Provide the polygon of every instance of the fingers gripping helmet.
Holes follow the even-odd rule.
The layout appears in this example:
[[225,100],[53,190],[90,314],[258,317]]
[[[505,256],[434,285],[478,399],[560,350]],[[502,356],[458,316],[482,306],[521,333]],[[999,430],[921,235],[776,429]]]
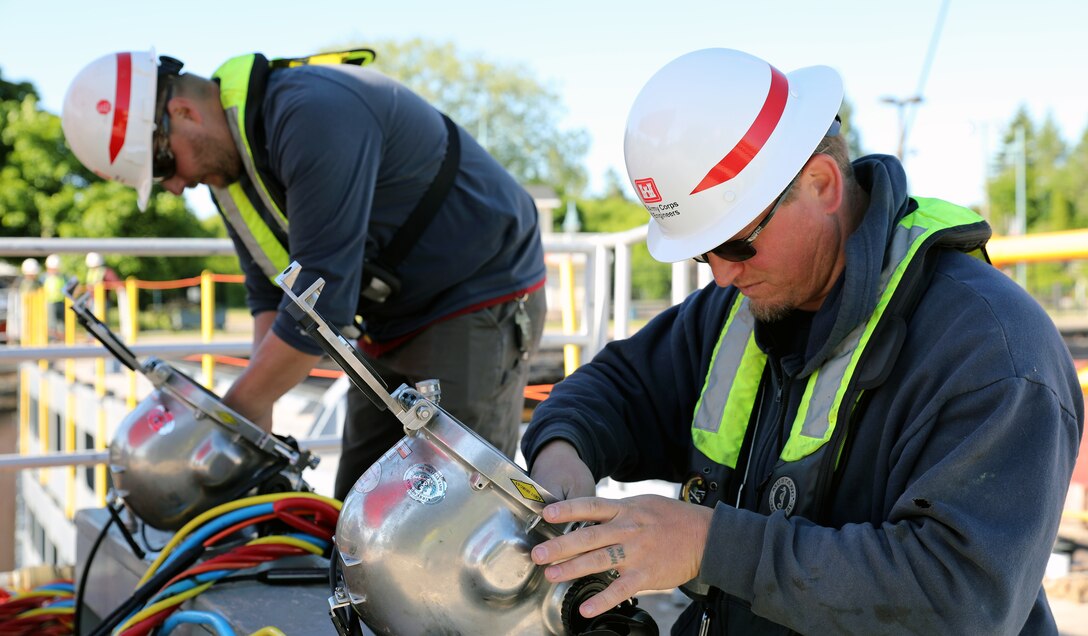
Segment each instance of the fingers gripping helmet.
[[802,168],[834,121],[843,97],[842,83],[837,71],[825,66],[809,67],[785,74],[757,57],[731,49],[705,49],[680,56],[654,74],[636,98],[627,121],[624,143],[627,172],[635,190],[650,215],[647,244],[653,258],[667,262],[684,260],[706,252],[737,234],[766,208]]
[[113,53],[99,58],[84,67],[72,82],[65,97],[62,113],[62,127],[66,138],[76,157],[88,168],[103,178],[120,182],[136,189],[139,209],[145,209],[150,195],[152,180],[153,132],[155,128],[155,115],[158,65],[154,51]]

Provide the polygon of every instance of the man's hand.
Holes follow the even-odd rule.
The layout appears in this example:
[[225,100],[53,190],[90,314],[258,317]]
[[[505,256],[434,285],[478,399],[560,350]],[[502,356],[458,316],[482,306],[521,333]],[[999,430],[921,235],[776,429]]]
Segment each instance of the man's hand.
[[273,333],[270,328],[276,312],[263,312],[254,317],[254,350],[247,368],[235,381],[223,397],[223,402],[266,432],[271,432],[273,407],[276,400],[307,377],[309,372],[319,360],[319,356],[296,350]]
[[558,499],[567,499],[575,497],[594,496],[596,483],[590,471],[578,454],[574,446],[563,440],[556,439],[546,444],[536,455],[530,475],[534,481],[542,486]]
[[698,576],[713,512],[710,508],[654,495],[643,495],[619,500],[612,500],[594,497],[573,499],[550,504],[544,508],[543,519],[558,526],[570,522],[590,521],[597,522],[535,546],[530,554],[535,564],[546,565],[545,576],[549,582],[560,582],[611,570],[620,574],[607,588],[581,605],[580,614],[588,619],[597,616],[642,591],[673,588]]

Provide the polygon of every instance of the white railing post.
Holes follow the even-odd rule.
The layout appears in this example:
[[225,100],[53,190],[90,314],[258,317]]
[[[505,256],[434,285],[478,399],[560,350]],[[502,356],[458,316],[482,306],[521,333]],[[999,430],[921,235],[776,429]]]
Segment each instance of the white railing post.
[[671,304],[676,305],[681,303],[691,291],[690,263],[687,261],[672,263],[672,277]]
[[632,288],[631,281],[632,277],[630,255],[630,244],[620,241],[615,244],[614,272],[614,320],[613,339],[623,339],[629,335],[629,318],[631,303]]
[[590,344],[584,360],[588,361],[602,349],[608,340],[608,335],[611,299],[609,258],[610,252],[607,245],[602,242],[596,246],[593,256],[593,290],[594,304],[592,320],[592,331],[590,335]]

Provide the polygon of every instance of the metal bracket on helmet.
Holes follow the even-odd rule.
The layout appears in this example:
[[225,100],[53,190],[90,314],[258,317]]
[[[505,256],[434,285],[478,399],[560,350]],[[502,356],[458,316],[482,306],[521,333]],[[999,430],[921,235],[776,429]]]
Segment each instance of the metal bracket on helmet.
[[315,467],[321,459],[308,451],[297,449],[253,424],[246,418],[228,407],[214,394],[165,362],[155,357],[149,357],[143,364],[120,338],[95,316],[88,306],[89,292],[78,298],[73,297],[75,282],[64,290],[65,294],[71,301],[71,308],[77,319],[110,353],[131,370],[144,374],[155,388],[165,391],[192,407],[197,417],[208,417],[230,432],[239,436],[266,453],[283,457],[294,472]]
[[315,310],[315,304],[325,283],[321,278],[316,279],[307,290],[298,295],[292,290],[302,268],[298,262],[292,262],[275,280],[292,303],[287,309],[300,325],[344,370],[352,381],[378,408],[387,409],[402,422],[406,435],[420,430],[433,420],[440,409],[429,397],[436,397],[437,387],[426,383],[433,381],[421,383],[421,391],[403,384],[390,394],[384,382],[352,345]]
[[344,370],[355,385],[380,409],[387,409],[401,421],[408,430],[419,430],[434,413],[424,404],[418,404],[422,396],[413,390],[403,386],[396,391],[396,398],[389,393],[386,385],[343,335],[325,321],[314,308],[325,282],[319,278],[306,290],[299,295],[294,294],[293,288],[302,267],[297,262],[293,262],[274,279],[292,303],[287,309],[300,325]]
[[351,632],[351,628],[350,621],[355,620],[351,613],[352,605],[350,597],[347,593],[342,584],[337,584],[333,590],[333,595],[329,597],[328,601],[329,605],[329,615],[336,630],[340,636],[350,636]]

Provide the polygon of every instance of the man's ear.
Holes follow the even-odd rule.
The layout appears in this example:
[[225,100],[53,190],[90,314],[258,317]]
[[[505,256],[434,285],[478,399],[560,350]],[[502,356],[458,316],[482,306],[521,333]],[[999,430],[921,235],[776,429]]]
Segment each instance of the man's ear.
[[811,157],[807,165],[806,170],[811,195],[825,213],[832,213],[836,211],[842,206],[844,197],[844,181],[842,173],[834,159],[829,154],[817,153]]
[[203,116],[196,101],[187,97],[181,96],[173,96],[167,105],[167,109],[170,114],[171,119],[176,122],[189,121],[196,124],[200,124],[203,120]]

